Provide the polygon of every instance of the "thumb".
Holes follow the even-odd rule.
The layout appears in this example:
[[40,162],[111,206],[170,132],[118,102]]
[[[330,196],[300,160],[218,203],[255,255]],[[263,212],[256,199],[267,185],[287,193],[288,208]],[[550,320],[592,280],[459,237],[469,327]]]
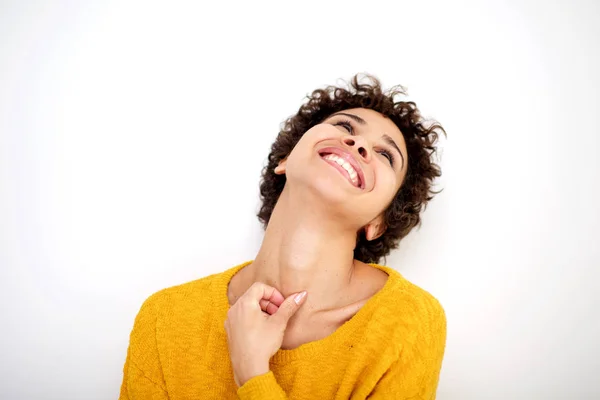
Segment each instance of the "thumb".
[[272,319],[274,319],[277,323],[281,323],[287,326],[288,320],[292,317],[305,301],[307,292],[303,290],[303,292],[293,294],[287,297],[279,307],[277,311],[272,315]]

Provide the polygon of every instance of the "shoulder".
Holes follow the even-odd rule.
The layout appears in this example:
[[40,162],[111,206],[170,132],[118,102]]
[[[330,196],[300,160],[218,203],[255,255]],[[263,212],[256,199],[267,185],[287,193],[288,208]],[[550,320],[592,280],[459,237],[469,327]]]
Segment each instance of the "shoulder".
[[215,279],[216,274],[191,281],[167,287],[153,293],[147,297],[142,306],[143,307],[162,307],[173,303],[200,297],[210,289]]
[[380,299],[388,319],[398,327],[398,332],[404,336],[408,334],[420,337],[427,340],[445,340],[446,332],[446,315],[443,306],[437,298],[425,289],[411,282],[391,267],[377,266],[389,274],[391,281],[389,285],[385,287],[386,291]]
[[153,316],[162,320],[177,318],[185,318],[185,316],[196,317],[203,312],[212,308],[211,304],[216,300],[213,295],[215,290],[215,286],[219,284],[228,270],[208,275],[198,279],[167,287],[157,291],[148,296],[143,302],[137,318]]
[[401,300],[398,304],[402,306],[406,310],[408,308],[414,310],[414,318],[426,323],[445,323],[446,319],[444,308],[438,299],[428,291],[402,277],[402,282],[396,289],[396,294]]

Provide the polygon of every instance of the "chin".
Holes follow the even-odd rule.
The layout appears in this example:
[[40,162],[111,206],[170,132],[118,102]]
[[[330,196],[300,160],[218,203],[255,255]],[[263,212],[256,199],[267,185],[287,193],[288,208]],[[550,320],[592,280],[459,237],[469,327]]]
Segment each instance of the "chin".
[[331,179],[330,177],[322,176],[319,178],[313,178],[309,184],[309,189],[316,194],[318,199],[322,199],[323,203],[326,204],[337,207],[350,205],[356,201],[356,193],[352,193],[351,188],[346,188],[343,181],[341,183],[339,179]]

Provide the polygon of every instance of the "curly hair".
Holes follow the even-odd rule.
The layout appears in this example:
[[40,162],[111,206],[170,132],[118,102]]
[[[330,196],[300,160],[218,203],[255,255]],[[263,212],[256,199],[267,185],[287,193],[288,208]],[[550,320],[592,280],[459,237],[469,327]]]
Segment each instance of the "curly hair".
[[361,74],[356,74],[345,87],[328,86],[323,89],[314,90],[297,112],[282,123],[280,132],[271,147],[267,165],[263,168],[260,186],[261,207],[257,215],[265,230],[286,181],[285,174],[278,175],[273,172],[278,163],[289,155],[304,133],[312,127],[322,122],[333,113],[352,108],[367,108],[378,112],[395,123],[403,135],[407,147],[408,163],[405,179],[384,214],[386,230],[381,236],[371,241],[366,240],[364,229],[357,232],[357,241],[354,251],[354,258],[365,263],[377,263],[393,249],[397,248],[401,239],[407,235],[414,227],[421,224],[421,212],[437,192],[431,190],[433,180],[441,175],[441,168],[433,162],[439,130],[446,136],[446,132],[437,121],[424,120],[413,101],[395,101],[396,95],[406,95],[406,89],[400,85],[395,86],[386,91],[382,90],[380,81],[372,75],[364,74],[367,83],[358,82]]

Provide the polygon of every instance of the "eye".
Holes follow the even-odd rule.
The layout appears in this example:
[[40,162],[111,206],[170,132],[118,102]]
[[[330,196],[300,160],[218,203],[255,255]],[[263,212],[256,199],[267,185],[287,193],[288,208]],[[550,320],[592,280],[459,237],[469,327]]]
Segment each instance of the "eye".
[[388,161],[393,168],[394,166],[394,155],[386,150],[380,150],[382,151],[378,152],[388,159]]
[[348,120],[341,120],[333,124],[335,126],[341,126],[347,130],[350,134],[354,134],[354,130],[352,125],[350,121]]

